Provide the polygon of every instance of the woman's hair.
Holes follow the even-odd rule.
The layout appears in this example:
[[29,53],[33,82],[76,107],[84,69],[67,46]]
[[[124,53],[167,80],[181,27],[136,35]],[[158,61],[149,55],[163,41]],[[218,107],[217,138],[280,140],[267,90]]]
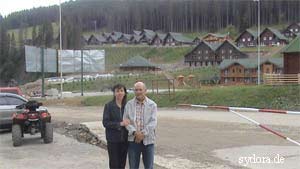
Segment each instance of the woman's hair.
[[[115,94],[115,91],[117,89],[124,89],[125,94],[123,99],[122,102],[122,106],[126,106],[125,105],[127,101],[127,90],[125,86],[121,84],[117,84],[112,87],[112,92]],[[114,102],[116,99],[116,98],[114,94],[113,99]]]

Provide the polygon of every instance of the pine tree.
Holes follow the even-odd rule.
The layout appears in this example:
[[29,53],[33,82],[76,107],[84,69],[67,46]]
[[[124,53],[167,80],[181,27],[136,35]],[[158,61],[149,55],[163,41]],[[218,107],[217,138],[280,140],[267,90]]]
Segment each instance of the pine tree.
[[36,26],[33,26],[32,33],[32,45],[36,45],[37,37]]
[[45,38],[44,42],[45,40],[44,44],[45,42],[45,47],[50,47],[48,48],[52,47],[53,39],[53,28],[51,23],[47,23],[44,25],[45,31]]

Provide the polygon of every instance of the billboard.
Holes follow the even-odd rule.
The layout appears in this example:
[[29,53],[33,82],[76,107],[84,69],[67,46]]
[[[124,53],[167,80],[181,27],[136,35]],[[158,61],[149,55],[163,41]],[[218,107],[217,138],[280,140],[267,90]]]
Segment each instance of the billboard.
[[[62,73],[81,73],[81,67],[83,61],[83,72],[87,73],[91,73],[104,72],[105,70],[105,51],[103,50],[60,50],[50,49],[44,49],[44,72],[54,73],[58,71],[60,73],[60,66],[62,66]],[[41,72],[42,62],[42,48],[39,48],[31,46],[25,46],[25,52],[26,72]],[[83,54],[83,56],[80,55]]]

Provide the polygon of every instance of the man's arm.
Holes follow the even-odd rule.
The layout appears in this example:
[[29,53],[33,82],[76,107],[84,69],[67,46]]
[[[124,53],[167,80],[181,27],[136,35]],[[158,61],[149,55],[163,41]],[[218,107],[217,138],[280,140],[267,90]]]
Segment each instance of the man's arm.
[[146,136],[150,134],[150,133],[154,133],[155,130],[157,125],[157,106],[154,102],[154,104],[151,109],[151,116],[150,121],[149,123],[145,125],[145,127],[142,131],[142,133]]
[[128,135],[133,135],[133,132],[137,131],[136,130],[136,129],[132,123],[133,121],[134,123],[134,119],[130,119],[129,112],[133,110],[130,110],[130,105],[128,104],[126,104],[123,117],[123,120],[128,119],[130,120],[130,124],[126,126],[126,128],[128,131]]

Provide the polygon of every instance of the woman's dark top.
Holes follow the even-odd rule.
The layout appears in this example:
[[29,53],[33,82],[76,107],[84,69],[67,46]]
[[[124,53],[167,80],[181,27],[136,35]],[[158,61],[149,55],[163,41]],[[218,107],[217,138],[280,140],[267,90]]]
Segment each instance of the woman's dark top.
[[124,126],[120,126],[120,122],[122,122],[123,118],[124,111],[125,105],[121,108],[117,105],[115,101],[111,101],[105,105],[103,115],[103,125],[106,129],[106,138],[108,142],[127,142],[128,134],[128,132]]

